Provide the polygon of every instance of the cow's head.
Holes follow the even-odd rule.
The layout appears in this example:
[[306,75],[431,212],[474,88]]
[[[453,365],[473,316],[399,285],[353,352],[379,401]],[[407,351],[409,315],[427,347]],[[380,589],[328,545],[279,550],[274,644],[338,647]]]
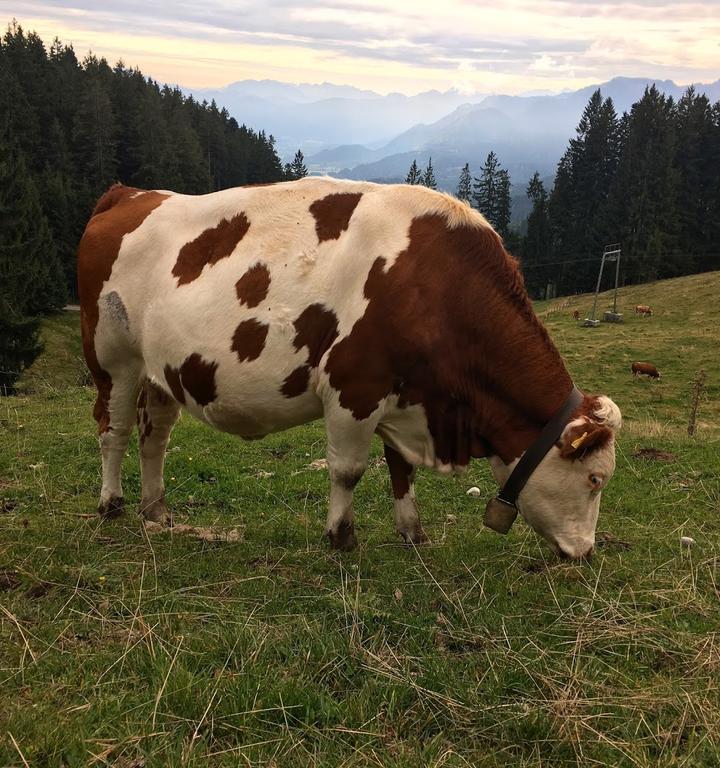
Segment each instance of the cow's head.
[[[579,558],[589,555],[594,547],[596,526],[600,505],[601,494],[615,470],[615,432],[621,427],[621,414],[614,402],[605,396],[591,398],[592,410],[588,415],[575,418],[565,428],[559,441],[549,451],[531,475],[517,500],[517,507],[526,521],[550,546],[558,554],[572,558]],[[515,464],[507,466],[496,457],[490,460],[494,473],[501,485],[506,480]]]

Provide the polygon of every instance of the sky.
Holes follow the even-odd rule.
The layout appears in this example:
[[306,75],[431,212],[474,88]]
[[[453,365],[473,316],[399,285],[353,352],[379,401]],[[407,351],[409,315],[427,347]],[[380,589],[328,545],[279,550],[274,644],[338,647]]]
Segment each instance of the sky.
[[16,18],[26,30],[34,30],[49,44],[55,36],[72,45],[81,58],[90,50],[114,63],[120,59],[160,81],[192,88],[219,87],[238,80],[267,78],[289,82],[328,82],[347,84],[384,93],[395,91],[411,94],[425,90],[457,88],[465,93],[520,93],[574,89],[624,75],[674,80],[679,84],[716,81],[720,76],[720,0],[635,0],[629,3],[604,0],[317,0],[313,2],[227,0],[67,0],[0,0],[0,22]]

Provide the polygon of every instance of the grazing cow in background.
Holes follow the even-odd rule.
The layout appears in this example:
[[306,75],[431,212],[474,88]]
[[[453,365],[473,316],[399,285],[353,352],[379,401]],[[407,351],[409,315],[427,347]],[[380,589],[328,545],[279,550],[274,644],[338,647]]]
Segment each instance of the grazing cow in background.
[[325,417],[330,493],[326,532],[333,547],[346,550],[356,545],[352,509],[353,489],[365,471],[373,434],[383,439],[394,496],[396,529],[408,543],[425,542],[412,487],[418,465],[446,472],[464,469],[473,457],[487,457],[498,481],[504,484],[521,456],[573,394],[581,399],[517,497],[517,509],[556,552],[579,558],[592,550],[601,492],[615,469],[614,435],[621,422],[619,409],[608,397],[578,394],[556,348],[534,314],[515,260],[505,252],[500,238],[480,214],[449,196],[425,188],[308,178],[300,181],[226,190],[198,197],[115,185],[99,200],[80,243],[78,264],[84,353],[98,391],[94,412],[99,428],[103,470],[99,513],[113,517],[124,510],[120,467],[139,408],[142,514],[149,520],[170,520],[164,497],[163,464],[170,432],[182,407],[207,424],[249,440]]
[[634,376],[643,375],[657,379],[662,378],[660,373],[654,364],[642,362],[633,362],[631,368],[631,370]]
[[578,321],[580,318],[580,314],[579,310],[575,309],[572,313],[572,316],[575,321]]
[[635,313],[641,315],[652,316],[653,312],[652,308],[647,305],[637,305],[635,308]]

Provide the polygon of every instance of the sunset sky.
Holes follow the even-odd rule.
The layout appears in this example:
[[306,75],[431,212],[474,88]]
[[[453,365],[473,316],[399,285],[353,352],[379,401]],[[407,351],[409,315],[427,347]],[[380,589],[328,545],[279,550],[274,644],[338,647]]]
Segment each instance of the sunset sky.
[[535,90],[562,90],[604,81],[619,75],[674,79],[679,84],[714,81],[720,77],[720,0],[636,0],[632,2],[609,2],[605,0],[441,0],[401,0],[391,5],[385,0],[320,0],[316,2],[221,0],[192,1],[88,0],[23,0],[22,4],[0,0],[0,18],[5,23],[15,17],[27,29],[35,29],[48,44],[56,36],[73,45],[81,58],[89,49],[115,63],[119,58],[159,80],[193,88],[218,87],[237,80],[267,78],[293,82],[336,82],[379,91],[414,93],[431,88],[458,88],[468,93],[523,93]]

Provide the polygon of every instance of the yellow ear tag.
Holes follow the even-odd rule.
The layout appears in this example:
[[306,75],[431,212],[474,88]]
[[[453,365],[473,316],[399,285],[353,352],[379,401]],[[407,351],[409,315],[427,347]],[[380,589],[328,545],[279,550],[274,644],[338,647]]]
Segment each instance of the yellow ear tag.
[[581,446],[587,437],[588,435],[587,431],[583,433],[584,434],[571,442],[573,449],[576,449]]

